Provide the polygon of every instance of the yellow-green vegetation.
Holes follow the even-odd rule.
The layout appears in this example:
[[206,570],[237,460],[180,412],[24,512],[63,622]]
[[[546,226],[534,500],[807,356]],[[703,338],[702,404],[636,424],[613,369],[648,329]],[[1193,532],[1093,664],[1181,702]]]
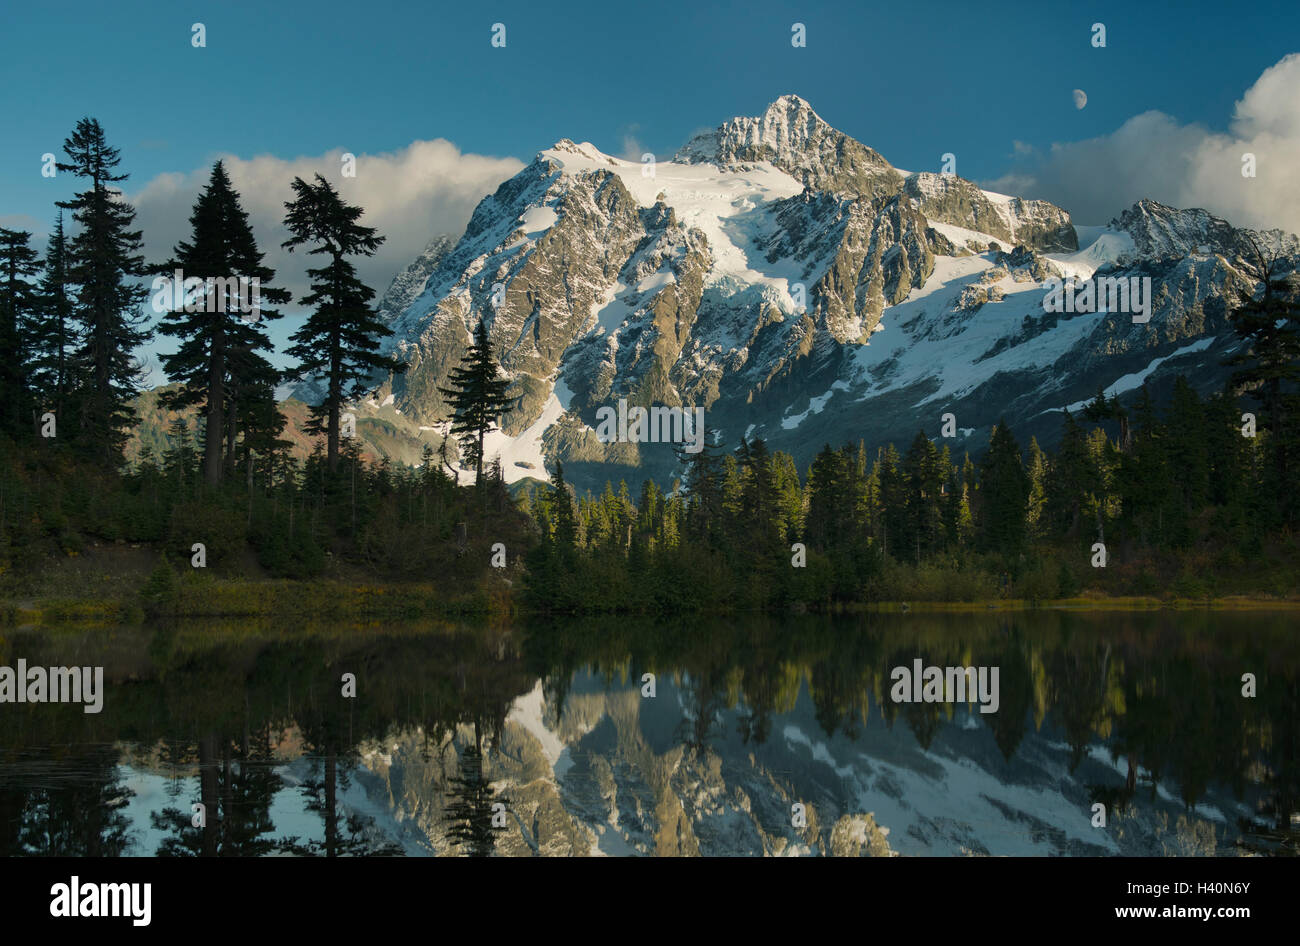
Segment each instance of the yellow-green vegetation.
[[[1086,429],[1067,415],[1061,446],[1053,456],[1031,441],[1028,452],[1000,425],[981,464],[954,457],[920,432],[905,456],[888,447],[871,459],[862,448],[823,449],[802,479],[792,456],[747,441],[734,455],[704,451],[687,459],[683,488],[667,492],[646,479],[635,499],[625,484],[575,498],[558,465],[552,483],[511,494],[499,468],[484,469],[482,486],[462,486],[430,450],[417,469],[367,461],[349,440],[335,469],[318,453],[299,465],[282,455],[213,487],[204,482],[190,431],[177,427],[160,466],[145,462],[124,472],[103,469],[55,446],[17,446],[0,458],[0,623],[135,622],[152,617],[303,615],[327,617],[537,613],[741,613],[762,611],[959,610],[1210,608],[1218,610],[1300,606],[1300,539],[1270,466],[1276,443],[1248,440],[1231,431],[1204,445],[1185,431],[1228,422],[1234,401],[1220,397],[1203,402],[1183,383],[1163,419],[1146,398],[1134,433],[1112,440],[1102,425]],[[1119,407],[1098,402],[1086,416],[1109,424]]]
[[1220,598],[1194,599],[1173,598],[1167,599],[1145,596],[1093,596],[1042,600],[1014,599],[998,599],[952,602],[940,601],[903,601],[879,602],[845,607],[844,612],[867,611],[883,613],[907,613],[912,611],[930,613],[1015,612],[1033,610],[1052,610],[1114,612],[1154,611],[1164,609],[1210,611],[1300,611],[1300,600],[1293,598],[1251,598],[1239,596]]
[[274,618],[323,621],[412,620],[435,616],[474,615],[506,617],[517,612],[508,586],[498,585],[449,595],[445,589],[433,583],[411,583],[380,585],[328,580],[275,580],[251,581],[188,577],[177,581],[175,589],[162,598],[133,595],[106,599],[50,598],[31,603],[28,607],[9,606],[3,613],[7,625],[105,625],[137,624],[156,619],[247,618]]
[[943,440],[919,430],[905,454],[889,445],[870,455],[864,445],[824,446],[802,477],[794,457],[754,439],[725,454],[709,448],[683,458],[682,488],[670,492],[647,480],[635,502],[625,484],[572,502],[562,475],[530,501],[543,540],[530,552],[525,578],[531,607],[562,613],[782,610],[832,610],[894,602],[1004,607],[996,602],[1025,601],[1030,607],[1062,599],[1082,608],[1111,598],[1146,606],[1204,607],[1219,599],[1300,602],[1300,513],[1289,478],[1299,467],[1300,448],[1274,435],[1242,436],[1240,401],[1228,392],[1203,399],[1180,377],[1162,410],[1146,388],[1131,409],[1100,397],[1077,416],[1065,412],[1060,443],[1051,453],[1032,439],[1025,450],[1005,423],[997,424],[981,459],[954,456]]

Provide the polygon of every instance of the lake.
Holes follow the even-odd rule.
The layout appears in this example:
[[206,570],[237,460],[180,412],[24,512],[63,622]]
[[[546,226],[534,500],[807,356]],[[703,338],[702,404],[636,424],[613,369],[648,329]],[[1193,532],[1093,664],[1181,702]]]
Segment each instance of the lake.
[[1075,856],[1295,854],[1300,840],[1300,619],[1294,613],[1163,610],[646,619],[620,616],[497,624],[307,625],[292,627],[237,621],[153,627],[9,630],[0,641],[0,666],[103,669],[98,713],[88,702],[0,702],[0,854],[93,856],[618,855],[1060,855]]

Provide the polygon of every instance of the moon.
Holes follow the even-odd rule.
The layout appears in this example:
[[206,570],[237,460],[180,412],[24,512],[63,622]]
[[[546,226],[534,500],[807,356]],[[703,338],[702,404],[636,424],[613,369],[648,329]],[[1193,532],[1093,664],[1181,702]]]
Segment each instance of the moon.
[[1082,110],[1087,105],[1087,94],[1082,90],[1076,89],[1071,92],[1076,109]]

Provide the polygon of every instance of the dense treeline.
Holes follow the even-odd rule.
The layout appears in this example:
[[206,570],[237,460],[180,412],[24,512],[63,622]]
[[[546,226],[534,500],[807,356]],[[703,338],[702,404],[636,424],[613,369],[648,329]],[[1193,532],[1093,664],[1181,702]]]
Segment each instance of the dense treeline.
[[1101,395],[1077,416],[1065,411],[1060,446],[1051,454],[1033,440],[1023,449],[1006,423],[996,425],[981,461],[959,459],[920,430],[904,453],[889,445],[870,457],[863,446],[823,447],[801,480],[792,457],[753,439],[730,454],[683,455],[685,478],[670,494],[648,481],[634,503],[625,486],[574,502],[561,470],[532,506],[544,538],[530,559],[529,587],[536,605],[557,611],[628,607],[667,611],[682,607],[743,608],[879,600],[1073,597],[1089,586],[1120,593],[1200,597],[1243,590],[1283,595],[1295,591],[1294,493],[1298,471],[1275,462],[1285,439],[1253,431],[1234,398],[1223,393],[1204,400],[1180,377],[1163,412],[1144,385],[1131,411]]
[[[472,489],[462,486],[445,447],[415,470],[361,457],[349,405],[376,375],[403,367],[379,351],[387,330],[370,307],[375,293],[358,279],[352,257],[371,255],[383,240],[320,174],[313,183],[296,178],[285,206],[286,247],[323,260],[307,272],[312,291],[299,302],[311,310],[286,353],[297,361],[288,372],[273,368],[266,324],[282,315],[268,305],[291,302],[290,293],[274,287],[246,213],[222,163],[217,162],[190,215],[191,235],[164,261],[146,264],[132,206],[114,186],[127,178],[97,121],[86,117],[63,145],[69,160],[56,165],[85,188],[59,206],[71,211],[76,233],[68,234],[59,215],[43,261],[25,231],[0,231],[0,571],[34,572],[44,553],[76,555],[95,542],[150,543],[164,551],[164,562],[146,590],[151,600],[165,600],[177,568],[201,564],[218,570],[250,558],[269,576],[296,578],[359,572],[388,578],[471,582],[489,568],[491,543],[523,549],[528,523],[508,500],[498,464],[483,464],[481,441],[497,417],[505,383],[484,351],[474,350],[447,393],[456,405],[455,430],[479,472]],[[184,413],[168,433],[168,450],[125,469],[123,450],[129,429],[139,421],[131,404],[141,384],[133,351],[156,333],[177,339],[180,347],[160,360],[176,386],[163,393],[162,405]],[[318,379],[325,396],[313,409],[308,431],[323,436],[322,448],[304,461],[292,459],[275,393],[277,383]],[[145,301],[162,317],[150,327]]]
[[0,471],[0,571],[19,583],[40,578],[46,556],[78,556],[95,543],[146,543],[162,551],[164,563],[151,579],[150,596],[166,596],[174,586],[174,574],[194,565],[194,543],[203,544],[203,566],[217,574],[265,575],[286,578],[336,577],[442,582],[448,593],[472,591],[491,568],[491,545],[499,541],[516,550],[532,540],[528,522],[511,502],[497,466],[488,470],[481,490],[462,486],[429,455],[421,468],[394,467],[387,460],[368,464],[359,454],[356,440],[345,440],[338,470],[331,472],[321,448],[300,464],[284,453],[252,458],[247,479],[212,487],[203,480],[202,451],[182,421],[170,433],[174,445],[158,463],[150,458],[124,473],[98,469],[65,453],[5,451]]

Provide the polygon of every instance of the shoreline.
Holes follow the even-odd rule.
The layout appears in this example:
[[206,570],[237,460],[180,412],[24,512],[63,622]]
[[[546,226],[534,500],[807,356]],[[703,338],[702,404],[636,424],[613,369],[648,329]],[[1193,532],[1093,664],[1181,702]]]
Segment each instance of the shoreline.
[[[63,625],[130,626],[161,621],[228,619],[289,619],[305,621],[447,618],[521,619],[526,617],[583,618],[610,615],[656,616],[654,611],[615,608],[567,613],[526,608],[509,580],[452,595],[435,583],[366,583],[336,579],[300,581],[286,579],[262,581],[210,581],[177,589],[174,600],[150,605],[137,594],[77,598],[50,595],[0,600],[0,628],[56,627]],[[1112,596],[1096,594],[1049,600],[986,598],[961,601],[922,600],[824,603],[797,602],[789,607],[748,612],[737,609],[709,609],[696,612],[701,616],[809,614],[827,615],[932,613],[977,614],[1038,611],[1113,612],[1159,611],[1272,612],[1300,611],[1300,599],[1255,595],[1228,595],[1205,598],[1141,596]]]

